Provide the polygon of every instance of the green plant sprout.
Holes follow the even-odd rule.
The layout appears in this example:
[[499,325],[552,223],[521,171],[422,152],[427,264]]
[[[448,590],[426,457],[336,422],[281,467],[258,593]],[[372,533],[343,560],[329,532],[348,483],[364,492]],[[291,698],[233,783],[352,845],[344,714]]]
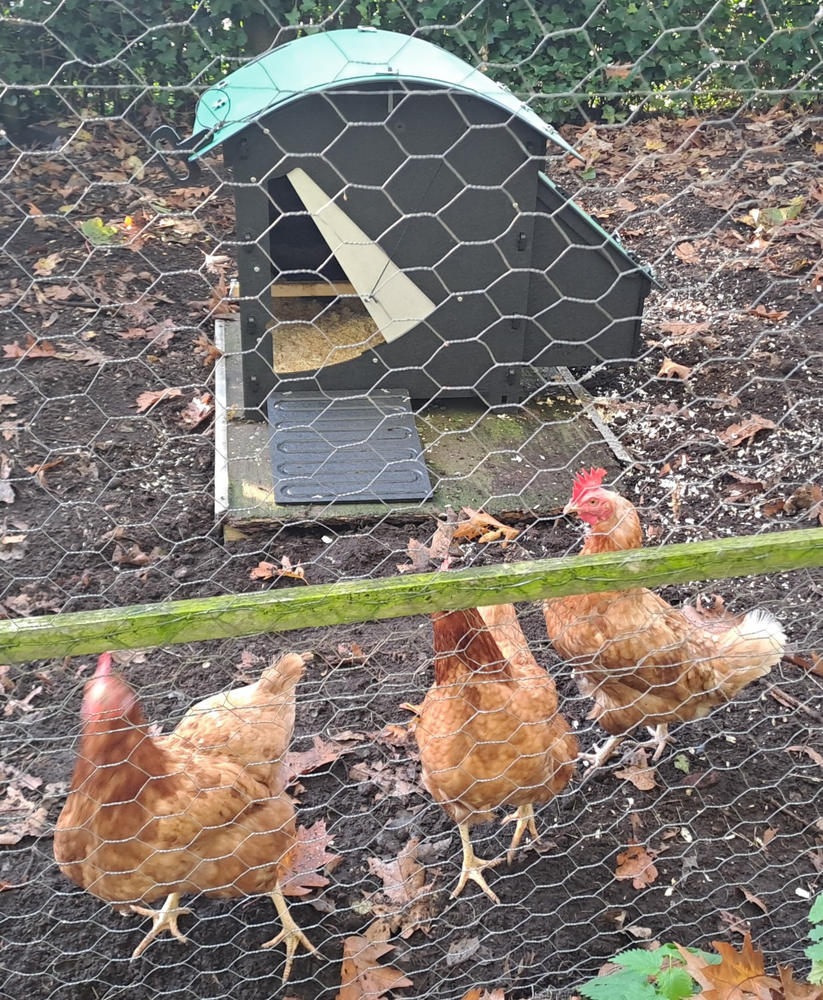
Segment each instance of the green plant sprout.
[[[589,980],[578,988],[580,993],[591,1000],[684,1000],[695,995],[701,989],[685,968],[683,960],[675,944],[668,943],[655,950],[632,949],[615,956],[611,961],[620,968],[606,975]],[[688,951],[703,958],[707,964],[720,964],[720,957],[690,947]]]

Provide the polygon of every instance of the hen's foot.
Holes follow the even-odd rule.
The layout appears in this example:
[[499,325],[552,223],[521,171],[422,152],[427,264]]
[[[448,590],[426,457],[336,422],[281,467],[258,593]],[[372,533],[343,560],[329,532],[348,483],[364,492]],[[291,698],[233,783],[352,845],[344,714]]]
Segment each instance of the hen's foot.
[[617,748],[623,741],[624,737],[621,735],[611,737],[602,746],[591,753],[587,753],[579,754],[577,760],[583,762],[588,762],[590,766],[583,776],[581,782],[581,786],[587,782],[593,773],[604,765],[613,755]]
[[515,812],[503,820],[503,824],[514,821],[516,825],[510,846],[507,852],[507,862],[510,866],[514,859],[515,851],[520,844],[525,833],[529,833],[532,840],[536,842],[539,838],[532,803],[519,807]]
[[180,893],[171,893],[167,897],[160,910],[134,905],[129,906],[130,910],[141,915],[151,917],[152,921],[152,928],[139,944],[132,954],[132,959],[138,958],[159,934],[167,930],[182,943],[186,943],[188,939],[178,930],[177,921],[179,916],[193,912],[188,908],[179,906]]
[[310,953],[318,954],[316,949],[292,918],[279,884],[270,895],[278,912],[283,928],[276,937],[262,944],[263,948],[275,947],[285,941],[286,949],[286,961],[283,976],[283,983],[287,981],[290,975],[295,954],[299,945],[303,945]]
[[664,723],[654,727],[648,726],[647,728],[653,738],[649,741],[638,745],[656,748],[651,760],[655,762],[660,760],[667,746],[673,741],[668,731],[668,724]]
[[488,860],[479,859],[475,856],[470,839],[468,827],[463,824],[458,824],[463,847],[463,862],[461,874],[458,884],[452,893],[452,898],[459,896],[470,880],[475,882],[494,903],[500,904],[499,898],[488,886],[482,873],[484,869],[494,867],[499,864],[502,859]]

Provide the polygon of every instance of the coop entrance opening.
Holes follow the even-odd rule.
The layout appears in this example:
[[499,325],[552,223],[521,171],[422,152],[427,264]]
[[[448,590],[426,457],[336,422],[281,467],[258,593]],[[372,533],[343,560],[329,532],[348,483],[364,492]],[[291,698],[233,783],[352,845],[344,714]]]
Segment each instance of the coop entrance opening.
[[385,251],[346,212],[345,194],[332,197],[300,167],[269,181],[271,225],[269,245],[273,268],[271,322],[274,371],[279,375],[311,371],[353,360],[371,349],[398,339],[428,317],[436,305],[400,270]]

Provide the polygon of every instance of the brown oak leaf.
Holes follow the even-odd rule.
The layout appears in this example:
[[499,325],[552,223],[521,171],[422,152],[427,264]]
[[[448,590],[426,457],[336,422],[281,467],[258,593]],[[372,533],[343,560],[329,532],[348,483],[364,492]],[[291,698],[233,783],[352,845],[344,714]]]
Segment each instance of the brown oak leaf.
[[656,851],[646,848],[635,841],[630,841],[627,850],[617,855],[617,867],[614,876],[619,880],[632,880],[632,884],[635,889],[642,889],[652,884],[658,877],[658,870],[654,864],[654,859],[657,855]]
[[393,945],[378,941],[371,941],[365,937],[353,935],[345,938],[343,944],[343,959],[341,971],[341,987],[335,1000],[382,1000],[389,990],[413,985],[412,981],[395,968],[378,963],[380,958],[394,949]]

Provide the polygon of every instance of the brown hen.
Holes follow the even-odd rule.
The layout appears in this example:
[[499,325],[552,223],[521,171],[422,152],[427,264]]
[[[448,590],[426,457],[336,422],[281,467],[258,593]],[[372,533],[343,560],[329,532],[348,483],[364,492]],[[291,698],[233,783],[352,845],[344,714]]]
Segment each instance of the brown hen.
[[[572,664],[580,693],[594,700],[593,716],[611,737],[590,759],[598,767],[611,755],[625,736],[642,724],[654,731],[655,760],[659,759],[669,739],[668,724],[701,717],[732,698],[748,684],[766,674],[782,657],[786,640],[782,627],[770,613],[761,609],[710,627],[702,627],[694,615],[677,610],[649,589],[638,587],[622,591],[603,592],[545,600],[544,611],[549,636],[559,654]],[[637,511],[628,500],[600,485],[606,470],[595,469],[577,475],[571,500],[563,513],[575,513],[590,526],[581,555],[642,547],[643,538]]]
[[512,605],[434,614],[435,683],[426,694],[415,731],[421,755],[424,785],[459,827],[463,848],[462,872],[453,896],[459,895],[469,880],[474,880],[495,903],[500,901],[484,880],[483,869],[499,863],[476,858],[469,835],[470,826],[490,819],[498,807],[516,805],[516,826],[508,856],[510,861],[526,830],[537,837],[532,804],[548,801],[569,783],[578,746],[566,720],[558,713],[555,685],[546,671],[537,664],[528,647]]
[[[295,689],[310,655],[287,654],[264,671],[256,683],[205,699],[191,708],[171,735],[153,737],[134,692],[122,678],[111,672],[111,656],[101,655],[95,676],[85,686],[82,708],[83,730],[69,795],[57,822],[53,852],[62,872],[75,883],[105,901],[153,918],[153,927],[132,954],[136,959],[163,929],[185,942],[177,926],[178,916],[189,911],[179,906],[180,895],[199,892],[216,898],[269,893],[281,919],[283,930],[263,948],[286,942],[285,980],[289,975],[298,943],[315,950],[291,918],[279,884],[296,843],[294,806],[286,791],[284,757],[294,729]],[[142,905],[166,897],[159,911]]]

